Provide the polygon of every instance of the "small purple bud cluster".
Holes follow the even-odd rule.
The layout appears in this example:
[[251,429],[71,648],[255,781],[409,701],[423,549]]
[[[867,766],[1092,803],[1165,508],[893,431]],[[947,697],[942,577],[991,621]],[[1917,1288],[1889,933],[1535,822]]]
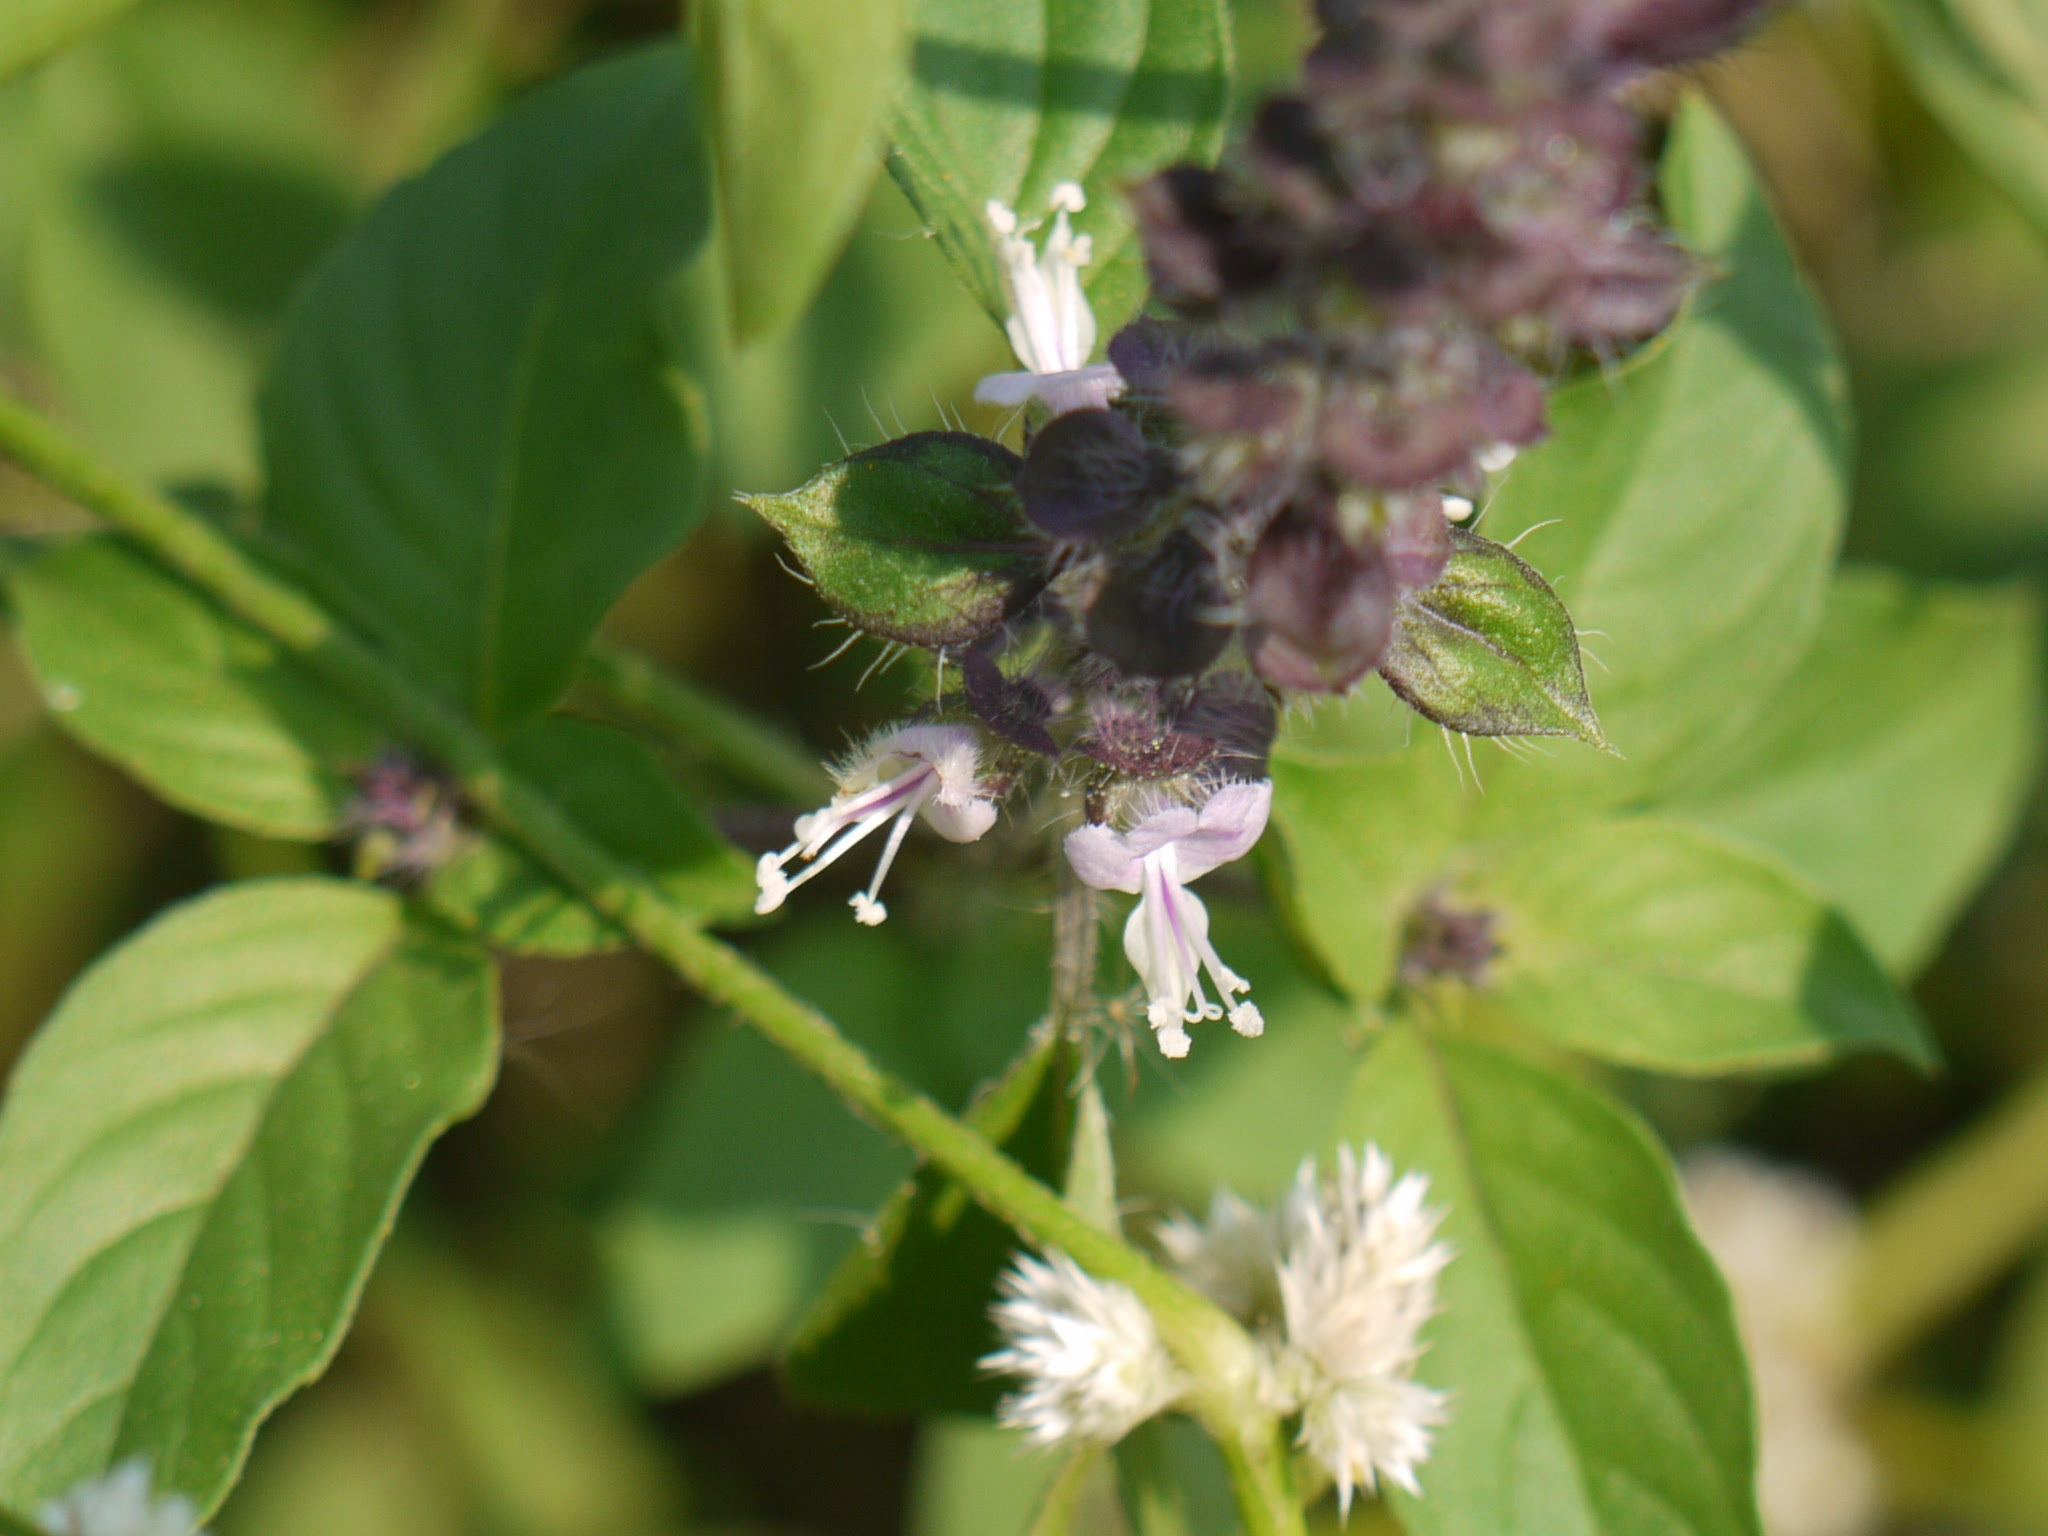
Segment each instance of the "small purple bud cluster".
[[402,751],[389,748],[355,774],[355,794],[343,810],[342,831],[355,840],[355,863],[363,878],[408,881],[424,878],[447,863],[461,847],[462,832],[459,791],[446,775]]
[[[1453,551],[1449,519],[1486,494],[1490,475],[1544,432],[1545,378],[1579,355],[1608,356],[1668,324],[1699,272],[1652,214],[1640,124],[1619,93],[1644,70],[1696,57],[1733,39],[1761,7],[1747,0],[1318,0],[1322,36],[1307,60],[1302,91],[1264,102],[1245,150],[1220,169],[1174,166],[1133,192],[1158,303],[1172,318],[1139,320],[1109,344],[1124,389],[1111,406],[1059,414],[1033,436],[1016,482],[1025,517],[1058,550],[1050,604],[1075,616],[1084,647],[1105,669],[1086,692],[1093,718],[1083,744],[1123,772],[1184,762],[1189,681],[1228,661],[1235,640],[1255,676],[1276,689],[1341,694],[1382,662],[1405,594],[1435,582]],[[1007,696],[984,719],[1015,741]]]

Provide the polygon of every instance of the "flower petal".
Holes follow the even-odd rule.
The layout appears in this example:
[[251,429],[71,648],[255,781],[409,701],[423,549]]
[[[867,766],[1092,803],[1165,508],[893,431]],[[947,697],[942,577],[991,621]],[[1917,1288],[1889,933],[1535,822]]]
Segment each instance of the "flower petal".
[[1064,842],[1065,853],[1076,874],[1087,884],[1096,889],[1138,892],[1141,884],[1141,859],[1129,847],[1126,839],[1107,826],[1089,825],[1069,834]]
[[1243,857],[1257,843],[1266,826],[1271,807],[1272,785],[1270,779],[1253,782],[1233,782],[1219,789],[1201,809],[1198,827],[1180,838],[1177,852],[1180,880],[1190,882],[1221,865]]

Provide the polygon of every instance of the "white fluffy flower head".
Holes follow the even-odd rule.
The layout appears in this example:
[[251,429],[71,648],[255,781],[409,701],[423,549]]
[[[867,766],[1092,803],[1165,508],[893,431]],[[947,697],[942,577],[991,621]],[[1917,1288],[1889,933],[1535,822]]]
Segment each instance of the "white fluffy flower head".
[[[980,773],[979,741],[972,729],[954,724],[901,727],[878,735],[833,772],[840,788],[831,803],[796,820],[793,842],[783,850],[763,855],[757,865],[757,912],[764,915],[779,908],[793,890],[828,867],[858,843],[885,825],[891,829],[869,888],[850,898],[857,922],[872,926],[884,921],[888,911],[879,898],[880,887],[912,823],[920,817],[939,834],[960,844],[975,841],[994,824],[997,810]],[[806,866],[792,878],[785,867],[798,859]]]
[[149,1462],[138,1457],[125,1462],[103,1476],[83,1484],[41,1510],[40,1523],[51,1536],[196,1536],[199,1512],[190,1500],[176,1493],[154,1496]]
[[1708,1151],[1687,1160],[1683,1188],[1696,1231],[1725,1275],[1751,1362],[1759,1417],[1758,1498],[1770,1536],[1864,1536],[1878,1526],[1883,1503],[1878,1463],[1853,1426],[1850,1407],[1858,1386],[1854,1343],[1848,1329],[1850,1269],[1861,1233],[1855,1208],[1838,1190],[1810,1175],[1729,1151]]
[[[1124,930],[1125,951],[1148,993],[1148,1019],[1163,1055],[1184,1058],[1192,1044],[1186,1025],[1227,1016],[1239,1035],[1258,1037],[1265,1025],[1258,1007],[1240,997],[1251,985],[1224,964],[1208,938],[1208,910],[1186,886],[1206,873],[1249,852],[1265,828],[1271,806],[1271,781],[1227,783],[1197,809],[1174,802],[1150,812],[1124,833],[1102,824],[1073,831],[1065,840],[1066,857],[1080,878],[1094,888],[1130,892],[1141,896]],[[1210,1001],[1201,983],[1205,971],[1221,1001]]]
[[1356,1486],[1373,1492],[1381,1478],[1417,1495],[1415,1468],[1431,1454],[1432,1428],[1445,1420],[1446,1397],[1412,1379],[1421,1352],[1420,1331],[1435,1311],[1437,1279],[1452,1255],[1435,1237],[1443,1213],[1426,1205],[1428,1180],[1415,1172],[1395,1180],[1391,1162],[1373,1145],[1359,1157],[1341,1147],[1334,1181],[1319,1182],[1313,1160],[1304,1162],[1280,1215],[1283,1248],[1277,1274],[1286,1324],[1287,1354],[1279,1378],[1298,1392],[1302,1416],[1300,1443],[1333,1474],[1346,1511]]
[[1426,1205],[1428,1180],[1417,1173],[1396,1179],[1391,1162],[1374,1146],[1340,1149],[1335,1179],[1321,1180],[1313,1160],[1305,1161],[1281,1207],[1269,1216],[1226,1192],[1217,1195],[1208,1224],[1179,1220],[1161,1230],[1161,1243],[1182,1275],[1256,1331],[1264,1359],[1263,1396],[1271,1410],[1301,1416],[1298,1442],[1329,1472],[1346,1513],[1356,1489],[1376,1490],[1382,1480],[1419,1494],[1416,1468],[1432,1454],[1432,1430],[1448,1416],[1446,1395],[1414,1380],[1423,1326],[1436,1311],[1436,1282],[1452,1251],[1435,1237],[1443,1213]]
[[1089,365],[1098,332],[1079,274],[1092,260],[1092,239],[1074,235],[1068,217],[1085,209],[1086,195],[1078,184],[1064,181],[1053,188],[1050,199],[1055,221],[1041,254],[1012,208],[992,199],[986,207],[1010,309],[1006,330],[1023,371],[989,375],[978,384],[974,398],[982,403],[1014,407],[1038,398],[1054,416],[1078,409],[1104,407],[1123,392],[1124,382],[1113,364]]
[[1000,1422],[1023,1431],[1034,1445],[1111,1444],[1179,1399],[1190,1385],[1166,1351],[1149,1310],[1126,1286],[1093,1278],[1062,1253],[1042,1260],[1020,1255],[999,1283],[1002,1294],[991,1313],[1007,1344],[982,1360],[983,1369],[1018,1377],[1023,1385],[1003,1399],[998,1411]]

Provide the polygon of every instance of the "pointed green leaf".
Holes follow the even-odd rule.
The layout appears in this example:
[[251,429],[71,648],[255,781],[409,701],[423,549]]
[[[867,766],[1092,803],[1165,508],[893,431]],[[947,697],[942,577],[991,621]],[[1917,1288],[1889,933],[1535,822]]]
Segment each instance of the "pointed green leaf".
[[1713,1264],[1689,1231],[1665,1155],[1640,1125],[1598,1092],[1473,1043],[1426,1039],[1405,1028],[1390,1031],[1359,1072],[1345,1120],[1346,1139],[1377,1142],[1402,1171],[1426,1174],[1456,1256],[1444,1272],[1417,1375],[1452,1394],[1450,1417],[1421,1473],[1422,1498],[1391,1493],[1403,1530],[1424,1536],[1760,1536],[1754,1500],[1753,1416],[1744,1361],[1727,1294]]
[[1007,617],[1041,582],[1037,550],[1024,525],[1013,482],[1019,460],[1000,444],[966,433],[924,432],[891,441],[830,466],[794,493],[743,497],[747,505],[784,536],[824,600],[857,629],[878,637],[931,648],[970,643]]
[[2040,609],[2031,588],[1918,583],[1874,568],[1838,576],[1817,643],[1739,742],[1708,760],[1661,799],[1660,809],[1731,833],[1778,855],[1835,901],[1894,973],[1908,976],[1926,962],[1962,905],[2006,847],[2034,776],[2041,734]]
[[[502,751],[507,764],[547,795],[563,814],[596,841],[649,875],[677,905],[707,923],[730,923],[750,916],[755,896],[754,865],[711,827],[644,744],[613,727],[550,717],[525,727],[507,740]],[[570,956],[630,946],[627,935],[505,839],[479,834],[423,887],[422,897],[436,912],[498,949],[524,954]]]
[[900,79],[907,40],[905,0],[843,0],[824,6],[809,0],[710,0],[695,10],[700,68],[718,159],[721,213],[735,334],[742,343],[772,339],[802,316],[841,251],[882,163],[881,121]]
[[1612,1060],[1673,1072],[1721,1072],[1817,1065],[1855,1047],[1888,1050],[1925,1069],[1939,1057],[1917,1013],[1900,997],[1848,925],[1812,890],[1780,867],[1712,833],[1655,818],[1634,817],[1566,825],[1471,850],[1462,857],[1447,900],[1458,909],[1493,914],[1500,957],[1489,966],[1482,995],[1521,1026],[1564,1045]]
[[1146,287],[1143,257],[1122,189],[1172,162],[1212,162],[1222,147],[1232,72],[1230,14],[1224,0],[911,0],[913,36],[910,80],[895,113],[892,170],[981,304],[1000,321],[1008,312],[985,208],[990,200],[1002,201],[1027,221],[1045,217],[1052,188],[1065,180],[1082,184],[1089,204],[1073,226],[1094,241],[1094,258],[1083,276],[1105,341],[1143,303]]
[[30,1508],[134,1453],[152,1458],[159,1481],[212,1509],[231,1485],[260,1420],[331,1361],[411,1176],[432,1139],[481,1104],[497,1068],[495,986],[481,953],[408,925],[395,895],[342,881],[306,879],[235,885],[171,911],[105,957],[73,988],[19,1064],[0,1115],[0,1500]]
[[351,788],[342,770],[371,760],[381,740],[377,728],[272,641],[239,623],[120,539],[98,535],[27,556],[8,580],[19,635],[44,700],[64,729],[121,766],[172,805],[221,823],[271,838],[317,840],[334,835]]
[[490,129],[384,199],[315,276],[282,347],[262,411],[270,486],[266,530],[338,610],[492,730],[503,731],[547,708],[568,684],[594,626],[632,579],[680,539],[698,513],[707,427],[702,389],[669,366],[655,306],[680,269],[701,251],[710,233],[709,178],[685,50],[670,45],[581,70],[523,100]]
[[1437,582],[1406,597],[1398,608],[1395,632],[1379,671],[1396,694],[1432,722],[1474,736],[1571,736],[1596,746],[1606,745],[1588,695],[1571,617],[1545,580],[1508,548],[1455,528],[1452,558]]

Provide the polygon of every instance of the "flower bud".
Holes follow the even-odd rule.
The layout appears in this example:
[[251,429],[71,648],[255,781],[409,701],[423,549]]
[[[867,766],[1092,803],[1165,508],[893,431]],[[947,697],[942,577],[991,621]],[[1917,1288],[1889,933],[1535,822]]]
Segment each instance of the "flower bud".
[[1189,532],[1174,533],[1153,552],[1113,568],[1086,615],[1086,635],[1093,650],[1133,677],[1167,677],[1195,675],[1213,664],[1229,642],[1231,630],[1214,619],[1225,603],[1212,554]]
[[1442,496],[1432,494],[1398,498],[1388,506],[1383,547],[1395,589],[1402,593],[1429,586],[1441,576],[1451,556],[1453,545]]
[[1028,678],[1007,678],[995,660],[979,647],[963,653],[961,663],[969,707],[990,730],[1007,741],[1049,758],[1058,759],[1061,750],[1047,727],[1056,705],[1051,693],[1041,684]]
[[1052,420],[1034,439],[1015,482],[1026,516],[1041,531],[1054,538],[1079,542],[1112,542],[1140,529],[1173,486],[1174,474],[1169,456],[1149,446],[1130,420],[1109,408],[1071,411]]
[[1358,377],[1339,389],[1320,416],[1316,443],[1326,461],[1364,487],[1391,490],[1432,487],[1454,476],[1471,473],[1474,452],[1491,443],[1526,444],[1541,434],[1544,416],[1544,391],[1535,377],[1488,342],[1470,335],[1441,343],[1419,342],[1395,361],[1390,381]]
[[1247,648],[1257,674],[1278,687],[1340,694],[1377,665],[1390,639],[1397,596],[1392,571],[1375,538],[1365,550],[1351,546],[1325,517],[1297,506],[1288,510],[1267,529],[1252,556],[1247,573]]
[[1587,7],[1608,62],[1653,70],[1697,59],[1734,44],[1771,6],[1771,0],[1621,0],[1596,0]]

